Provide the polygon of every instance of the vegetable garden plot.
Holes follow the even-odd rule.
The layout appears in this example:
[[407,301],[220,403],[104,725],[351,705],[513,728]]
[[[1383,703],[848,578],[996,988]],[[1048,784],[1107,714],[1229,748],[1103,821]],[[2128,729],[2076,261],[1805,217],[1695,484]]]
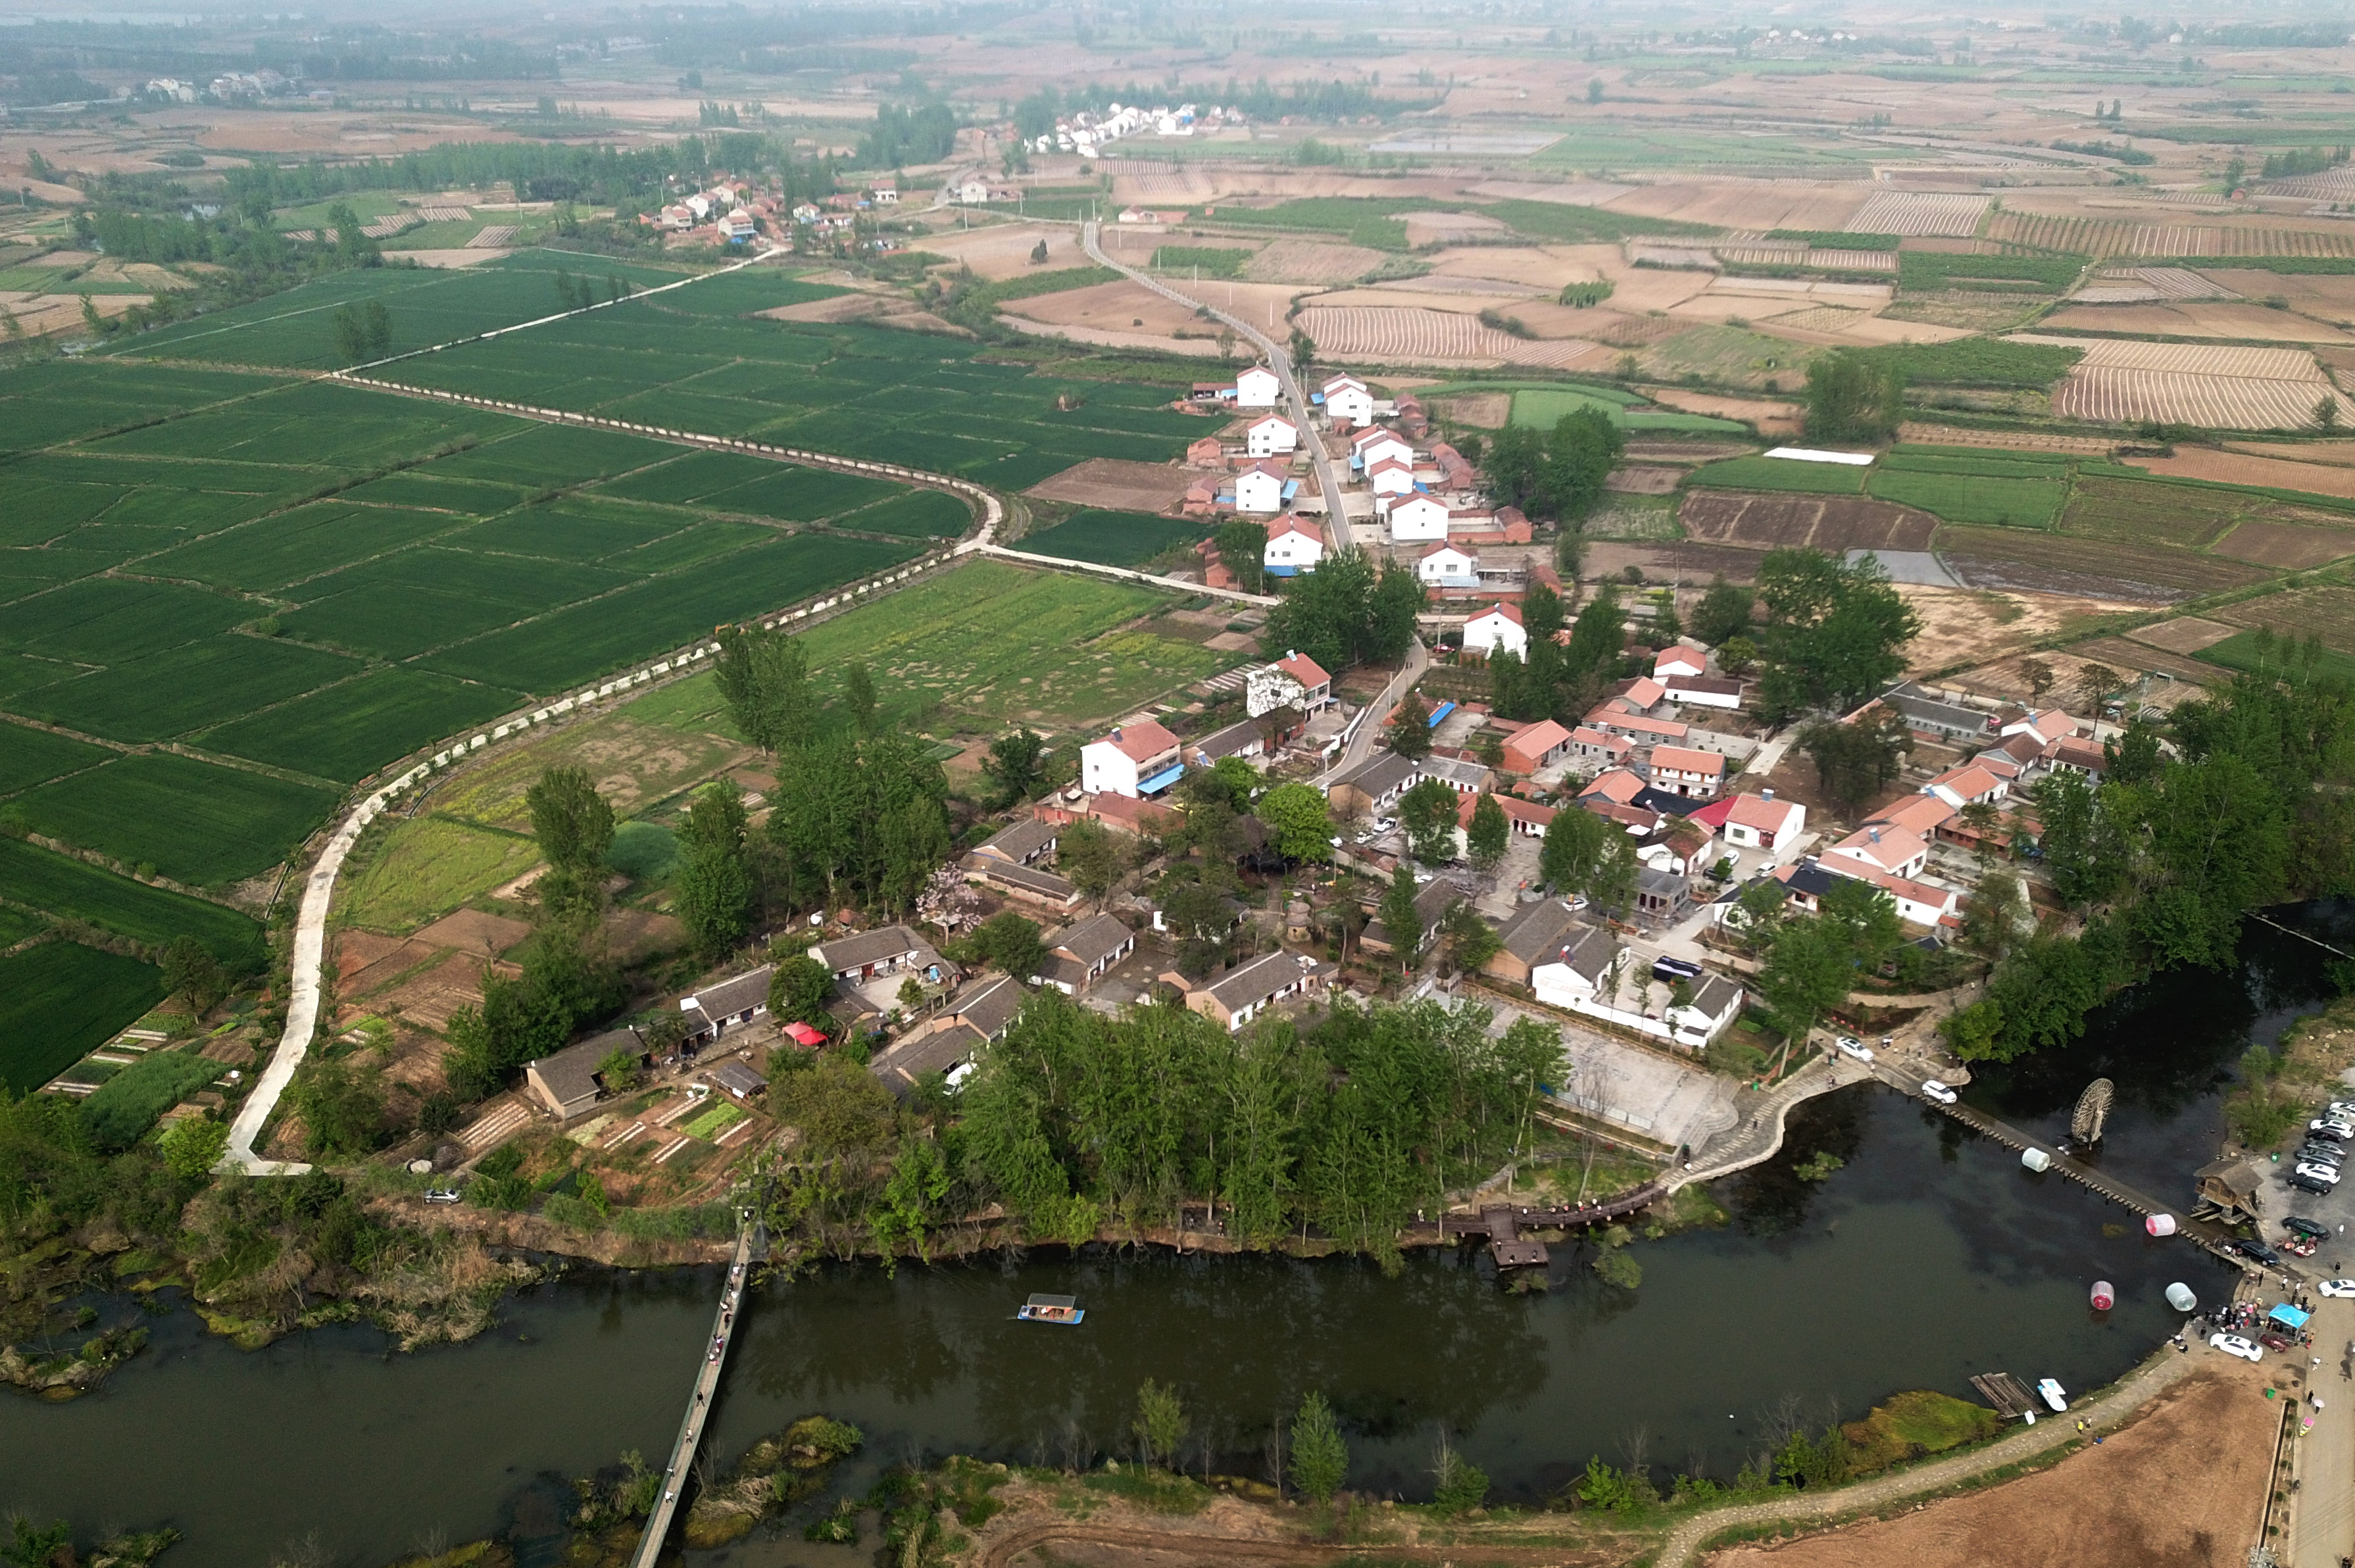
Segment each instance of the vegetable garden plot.
[[144,575],[187,579],[223,587],[261,592],[280,590],[368,559],[468,527],[463,516],[330,502],[309,504],[218,532],[142,561],[140,569]]
[[129,492],[124,486],[87,485],[13,476],[5,485],[5,506],[0,506],[0,546],[34,546],[47,543],[95,518]]
[[135,742],[158,741],[219,723],[356,674],[360,667],[354,661],[312,648],[250,636],[224,634],[27,693],[10,700],[11,709],[31,717],[111,740]]
[[406,668],[380,669],[209,731],[197,741],[206,749],[349,785],[416,750],[449,739],[468,727],[493,720],[522,705],[522,693]]
[[339,803],[341,792],[205,763],[172,753],[155,752],[126,756],[87,773],[20,795],[17,803],[34,831],[132,863],[152,862],[165,876],[193,886],[219,885],[253,876],[278,865]]
[[1056,526],[1024,537],[1012,547],[1031,553],[1124,567],[1135,567],[1171,549],[1192,544],[1209,536],[1209,530],[1193,522],[1135,513],[1089,510],[1078,512]]
[[853,531],[878,532],[919,539],[957,538],[974,526],[974,512],[964,500],[939,490],[920,489],[836,518],[835,527]]
[[679,530],[690,520],[686,515],[597,507],[584,500],[523,509],[470,528],[444,541],[453,547],[475,551],[569,561],[593,561],[639,547]]
[[430,477],[452,476],[516,482],[535,486],[613,475],[676,455],[677,447],[626,433],[559,425],[528,424],[510,436],[431,462],[416,472]]
[[1865,469],[1851,465],[1757,457],[1741,457],[1704,465],[1693,473],[1690,483],[1695,488],[1709,487],[1826,494],[1859,494],[1864,488]]
[[119,662],[216,634],[254,617],[259,607],[221,594],[182,585],[98,578],[69,582],[11,605],[6,617],[0,617],[0,641],[34,654],[92,663]]
[[918,547],[833,535],[797,535],[684,569],[591,603],[577,606],[446,649],[425,661],[433,670],[548,694],[636,660],[662,653],[725,623],[777,609],[911,558]]
[[12,1093],[24,1094],[37,1089],[152,1008],[165,995],[161,971],[137,960],[69,943],[50,943],[0,959],[0,1081]]
[[[116,754],[112,750],[27,726],[0,721],[0,795],[5,795],[104,763]],[[6,894],[5,878],[0,878],[0,895]]]
[[762,476],[702,497],[698,504],[717,510],[740,512],[787,521],[812,521],[842,515],[870,505],[899,492],[901,487],[890,482],[833,471],[771,463]]
[[224,962],[260,955],[263,929],[241,911],[142,883],[23,840],[0,837],[0,892],[12,901],[54,914],[82,920],[133,940],[160,946],[183,934],[193,936]]

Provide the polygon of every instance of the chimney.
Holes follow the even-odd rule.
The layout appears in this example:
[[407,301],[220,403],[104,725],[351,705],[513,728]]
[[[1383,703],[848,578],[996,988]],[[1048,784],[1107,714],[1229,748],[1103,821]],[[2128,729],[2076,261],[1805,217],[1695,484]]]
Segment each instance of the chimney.
[[1881,835],[1877,827],[1868,828],[1870,842],[1877,845],[1881,842]]
[[1771,787],[1761,790],[1762,800],[1772,801],[1774,797],[1774,792]]

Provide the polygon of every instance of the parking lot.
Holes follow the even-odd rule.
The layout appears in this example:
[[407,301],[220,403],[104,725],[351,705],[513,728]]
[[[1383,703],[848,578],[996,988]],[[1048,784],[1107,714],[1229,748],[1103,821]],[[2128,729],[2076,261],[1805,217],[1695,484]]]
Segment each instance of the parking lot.
[[[2285,1260],[2310,1274],[2330,1278],[2355,1275],[2355,1244],[2347,1232],[2355,1223],[2355,1174],[2327,1194],[2310,1194],[2288,1184],[2295,1156],[2285,1152],[2277,1161],[2267,1162],[2267,1181],[2263,1194],[2264,1238],[2268,1245],[2277,1245],[2282,1234],[2282,1221],[2294,1215],[2315,1221],[2330,1228],[2331,1236],[2309,1260]],[[2355,1139],[2343,1145],[2350,1169],[2355,1169]],[[2355,1083],[2348,1083],[2337,1097],[2355,1102]],[[2345,1076],[2355,1079],[2355,1069]]]

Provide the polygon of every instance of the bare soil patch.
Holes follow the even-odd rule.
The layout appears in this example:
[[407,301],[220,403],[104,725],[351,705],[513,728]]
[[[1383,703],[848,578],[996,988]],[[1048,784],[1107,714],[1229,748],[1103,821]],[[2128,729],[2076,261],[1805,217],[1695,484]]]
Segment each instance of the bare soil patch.
[[1993,431],[1908,421],[1901,426],[1899,439],[1908,443],[1973,446],[1991,449],[2064,453],[2089,455],[2107,455],[2117,443],[2108,438],[2070,436],[2043,432]]
[[1714,224],[1738,229],[1788,228],[1835,229],[1844,228],[1866,198],[1870,188],[1855,182],[1666,182],[1643,187],[1614,201],[1612,210],[1674,219]]
[[2346,325],[2355,314],[2355,275],[2287,274],[2251,269],[2200,269],[2200,274],[2247,297],[2259,300],[2277,296],[2286,301],[2287,308]]
[[2055,593],[2141,604],[2163,604],[2263,581],[2270,574],[2261,568],[2160,545],[2126,550],[2117,540],[2073,538],[2023,529],[1949,526],[1940,535],[1940,553],[1953,571],[1969,586]]
[[1498,219],[1477,214],[1441,212],[1402,214],[1408,245],[1412,248],[1450,243],[1505,234],[1508,227]]
[[[483,958],[466,954],[453,954],[440,964],[410,978],[379,998],[380,1007],[398,1015],[405,1021],[438,1032],[444,1030],[452,1015],[464,1008],[481,1004],[486,964]],[[498,973],[520,974],[514,965],[497,965]]]
[[2045,1470],[1986,1490],[1942,1500],[1893,1520],[1870,1522],[1780,1546],[1745,1544],[1710,1555],[1712,1568],[1968,1568],[1997,1563],[2030,1568],[2211,1568],[2242,1563],[2261,1520],[2281,1404],[2262,1397],[2263,1369],[2218,1357],[2152,1402],[2138,1420]]
[[1799,404],[1783,400],[1735,398],[1671,388],[1646,388],[1646,393],[1661,405],[1682,411],[1751,422],[1764,435],[1795,435],[1800,433],[1804,411]]
[[2355,498],[2355,468],[2199,447],[2178,447],[2176,456],[2166,458],[2127,456],[2119,460],[2151,473],[2223,483],[2296,490],[2317,495]]
[[510,248],[482,248],[408,250],[399,252],[401,258],[421,267],[452,270],[464,269],[503,259],[515,253]]
[[1181,329],[1208,331],[1193,312],[1132,281],[1121,280],[1015,301],[1003,307],[1001,312],[1051,325],[1173,336]]
[[1606,477],[1604,487],[1607,490],[1636,495],[1666,495],[1672,492],[1684,475],[1684,470],[1669,467],[1626,466],[1614,470]]
[[1926,550],[1939,520],[1916,509],[1861,497],[1755,495],[1704,491],[1689,496],[1680,511],[1681,520],[1692,539],[1765,549],[1796,546],[1829,550],[1858,549]]
[[1083,462],[1030,487],[1026,493],[1039,498],[1112,509],[1158,513],[1178,506],[1193,476],[1180,467],[1124,460],[1095,459]]
[[1457,423],[1490,430],[1500,429],[1509,421],[1511,400],[1510,393],[1475,393],[1426,400],[1434,412],[1443,411]]
[[389,983],[433,957],[438,950],[433,945],[413,939],[406,940],[358,930],[348,930],[339,933],[336,946],[337,976],[336,992],[346,997],[359,997]]
[[2235,635],[2239,628],[2200,617],[2186,615],[2126,634],[2133,640],[2164,651],[2186,655],[2193,654]]
[[2355,651],[2355,589],[2336,584],[2292,590],[2243,602],[2214,612],[2214,618],[2243,627],[2270,626],[2279,631],[2318,635],[2327,646],[2344,651]]
[[[978,277],[994,282],[1039,271],[1090,265],[1074,230],[1024,224],[1009,224],[929,234],[921,240],[921,249],[970,267]],[[1043,264],[1031,262],[1031,252],[1042,238],[1048,243],[1049,260]]]
[[1529,247],[1485,246],[1442,251],[1432,262],[1434,275],[1493,279],[1553,291],[1573,282],[1595,282],[1614,275],[1626,265],[1618,248],[1611,245]]
[[531,927],[526,923],[469,909],[459,910],[416,932],[414,941],[474,954],[484,958],[495,957],[520,944],[531,934]]
[[2304,571],[2355,553],[2355,532],[2319,527],[2304,527],[2254,518],[2244,520],[2211,548],[2213,553],[2245,561],[2291,571]]
[[1266,246],[1243,265],[1244,278],[1258,283],[1334,284],[1355,281],[1380,264],[1386,256],[1380,251],[1343,243],[1298,239],[1280,239]]
[[1896,589],[1921,618],[1922,631],[1905,651],[1912,668],[1923,671],[1985,663],[2012,654],[2085,616],[2123,607],[2102,601],[2056,594],[1949,588],[1900,582]]
[[2322,466],[2355,467],[2355,440],[2338,439],[2300,442],[2227,442],[2224,449],[2230,452]]
[[2147,304],[2071,306],[2049,315],[2041,325],[2056,330],[2077,329],[2148,334],[2154,336],[2231,338],[2245,340],[2347,344],[2355,341],[2338,329],[2289,310],[2273,310],[2263,305],[2238,303],[2197,303],[2179,304]]

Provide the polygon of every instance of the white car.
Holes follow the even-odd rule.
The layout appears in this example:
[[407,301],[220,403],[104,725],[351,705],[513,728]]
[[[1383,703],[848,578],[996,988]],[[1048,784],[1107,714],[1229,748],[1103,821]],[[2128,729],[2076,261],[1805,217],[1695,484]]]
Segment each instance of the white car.
[[2318,1287],[2321,1295],[2328,1297],[2355,1297],[2355,1278],[2321,1281]]
[[1840,1036],[1834,1042],[1840,1052],[1861,1061],[1870,1062],[1874,1060],[1874,1052],[1855,1037]]
[[2329,1167],[2299,1162],[2294,1168],[2294,1174],[2316,1181],[2335,1184],[2340,1180],[2341,1173],[2337,1169]]
[[1941,1081],[1934,1078],[1924,1080],[1921,1086],[1921,1092],[1923,1096],[1940,1104],[1955,1104],[1958,1098],[1956,1092]]
[[2250,1339],[2238,1335],[2220,1332],[2211,1337],[2209,1342],[2211,1346],[2228,1354],[2255,1362],[2262,1361],[2263,1349]]
[[2348,1141],[2355,1136],[2355,1123],[2331,1116],[2314,1119],[2309,1124],[2309,1130],[2337,1141]]

